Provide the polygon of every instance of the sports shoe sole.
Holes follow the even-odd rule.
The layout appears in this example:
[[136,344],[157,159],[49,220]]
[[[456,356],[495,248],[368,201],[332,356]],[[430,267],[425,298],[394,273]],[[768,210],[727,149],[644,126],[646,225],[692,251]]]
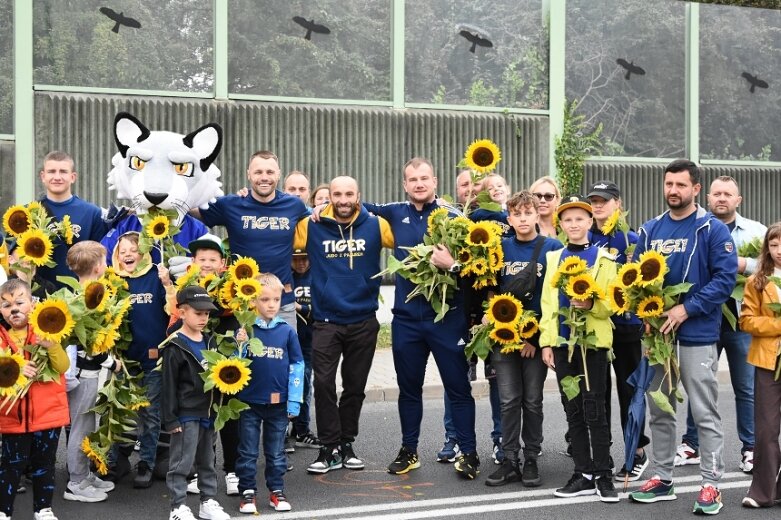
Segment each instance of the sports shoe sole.
[[628,479],[625,478],[625,476],[618,473],[613,477],[616,482],[623,482],[626,480],[633,482],[639,480],[642,476],[644,472],[650,464],[650,459],[646,459],[646,462],[639,467],[636,466],[632,471],[628,473]]
[[693,509],[693,513],[697,514],[701,514],[714,515],[718,514],[723,507],[723,503],[719,502],[717,507],[712,510],[706,510],[697,504],[694,505]]
[[640,498],[633,496],[631,493],[629,496],[630,500],[641,503],[653,503],[663,501],[672,501],[677,499],[677,496],[675,494],[669,495],[661,495],[655,496],[648,498]]
[[257,513],[257,509],[255,505],[250,506],[252,507],[241,507],[239,508],[239,512],[245,514],[255,514]]
[[269,506],[276,511],[291,511],[292,507],[290,503],[285,502],[284,504],[275,505],[273,501],[269,501]]
[[358,463],[351,463],[343,462],[342,466],[346,469],[353,470],[363,470],[365,467],[365,463],[362,462]]
[[572,493],[565,493],[558,490],[554,491],[554,496],[561,498],[571,498],[579,496],[588,496],[597,494],[596,488],[592,489],[587,489]]
[[316,468],[307,467],[307,472],[313,474],[324,474],[330,472],[328,471],[342,469],[344,464],[340,463],[339,464],[327,467],[322,469]]
[[485,485],[491,487],[498,487],[506,485],[512,483],[521,481],[521,477],[517,475],[512,475],[512,474],[501,480],[495,479],[497,480],[492,480],[489,478],[485,480]]
[[109,497],[106,495],[103,497],[89,497],[81,495],[74,494],[68,491],[64,491],[63,498],[66,500],[79,502],[90,503],[95,503],[104,501]]
[[528,487],[538,487],[541,485],[542,481],[541,477],[537,477],[536,479],[525,479],[521,478],[521,482],[523,486]]
[[412,464],[411,464],[402,470],[396,471],[394,471],[390,469],[387,470],[389,474],[396,474],[398,475],[407,473],[412,470],[420,468],[420,463],[419,461]]

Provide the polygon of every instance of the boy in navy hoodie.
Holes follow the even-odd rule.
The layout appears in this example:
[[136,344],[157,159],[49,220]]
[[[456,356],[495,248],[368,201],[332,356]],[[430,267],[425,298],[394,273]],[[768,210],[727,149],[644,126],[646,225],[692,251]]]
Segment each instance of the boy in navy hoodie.
[[299,415],[303,392],[304,363],[296,332],[279,315],[284,285],[277,277],[269,273],[262,273],[259,279],[263,289],[255,301],[255,310],[258,316],[253,327],[253,336],[260,339],[263,346],[255,352],[246,347],[243,354],[251,359],[250,369],[252,376],[248,384],[236,397],[250,406],[240,416],[240,440],[236,468],[241,496],[239,511],[243,513],[257,514],[255,497],[256,485],[256,473],[261,426],[263,430],[263,448],[265,459],[265,481],[270,492],[269,505],[277,511],[288,511],[292,508],[285,495],[283,478],[287,469],[284,442],[289,418]]
[[[158,345],[167,338],[166,331],[169,320],[166,304],[167,299],[166,292],[175,290],[165,267],[153,265],[149,254],[141,255],[138,250],[139,232],[129,232],[119,238],[112,256],[112,264],[118,275],[126,279],[130,294],[131,307],[128,319],[132,336],[132,340],[125,354],[127,359],[137,362],[144,373],[142,383],[145,388],[150,405],[139,410],[139,426],[140,458],[133,484],[135,488],[147,488],[151,486],[160,429],[160,396],[162,383],[161,372],[155,370],[159,356]],[[116,459],[116,452],[112,458]]]

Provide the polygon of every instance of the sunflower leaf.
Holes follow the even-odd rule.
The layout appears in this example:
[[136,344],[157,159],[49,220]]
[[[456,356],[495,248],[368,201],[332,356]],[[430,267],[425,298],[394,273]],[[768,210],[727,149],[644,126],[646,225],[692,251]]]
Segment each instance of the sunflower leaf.
[[81,292],[83,289],[81,285],[78,280],[73,277],[69,276],[57,276],[56,279],[59,283],[63,284],[70,288],[75,292]]
[[667,395],[660,389],[653,391],[647,393],[650,395],[657,407],[666,412],[672,415],[675,413]]
[[583,376],[577,375],[579,376],[566,376],[561,379],[560,383],[563,394],[564,393],[568,400],[572,400],[580,394],[580,381]]
[[264,354],[265,347],[262,342],[259,338],[253,338],[249,340],[248,345],[249,351],[255,356],[262,357]]
[[213,350],[203,349],[202,354],[205,360],[210,364],[215,364],[220,361],[226,359],[225,356],[218,352]]

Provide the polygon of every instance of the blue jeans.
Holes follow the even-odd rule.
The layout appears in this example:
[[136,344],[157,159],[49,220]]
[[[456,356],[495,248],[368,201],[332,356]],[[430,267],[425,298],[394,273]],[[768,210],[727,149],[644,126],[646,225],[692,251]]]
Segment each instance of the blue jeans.
[[161,371],[155,370],[144,372],[142,383],[146,390],[146,395],[150,405],[140,409],[138,415],[138,421],[140,428],[138,439],[140,442],[140,449],[139,453],[140,459],[148,464],[150,469],[154,468],[156,459],[158,440],[160,432],[160,415],[162,380],[162,375]]
[[[719,358],[723,350],[726,350],[730,373],[731,381],[735,396],[738,436],[742,444],[741,452],[748,450],[753,450],[755,441],[754,434],[754,367],[746,361],[752,335],[741,331],[722,331],[717,347]],[[691,408],[689,406],[687,416],[687,429],[682,440],[695,450],[699,449],[699,442],[698,433],[692,418]]]
[[[489,398],[491,406],[492,422],[491,440],[498,443],[502,435],[501,430],[501,409],[498,386],[495,377],[488,378],[489,384]],[[445,407],[443,420],[444,424],[446,440],[456,440],[457,438],[455,427],[453,423],[450,401],[446,393],[444,396],[444,407]]]
[[284,441],[288,422],[287,409],[287,403],[269,404],[255,404],[249,403],[250,407],[242,412],[239,421],[240,438],[236,466],[236,474],[239,479],[239,492],[242,493],[246,490],[256,490],[256,473],[259,454],[259,444],[262,425],[263,433],[262,437],[265,460],[265,475],[266,485],[269,491],[284,490],[283,478],[287,469],[286,456],[284,452]]

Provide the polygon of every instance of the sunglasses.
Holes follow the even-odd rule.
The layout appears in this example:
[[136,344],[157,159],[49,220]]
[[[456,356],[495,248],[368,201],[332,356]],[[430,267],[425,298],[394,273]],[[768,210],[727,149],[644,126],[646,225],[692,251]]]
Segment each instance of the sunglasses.
[[556,198],[556,194],[552,193],[533,193],[533,195],[537,197],[540,200],[544,200],[549,202],[554,200]]

